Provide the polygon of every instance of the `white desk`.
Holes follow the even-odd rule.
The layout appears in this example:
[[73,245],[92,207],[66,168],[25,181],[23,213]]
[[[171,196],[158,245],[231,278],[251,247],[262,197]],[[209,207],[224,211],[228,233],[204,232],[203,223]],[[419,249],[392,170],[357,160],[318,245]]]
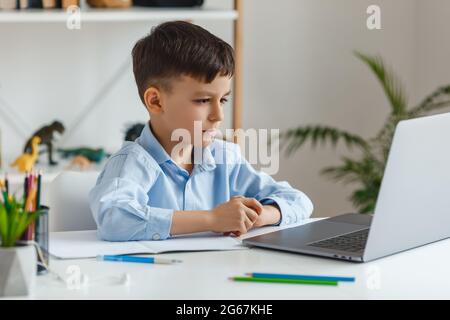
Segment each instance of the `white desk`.
[[[384,299],[450,299],[450,239],[439,242],[368,263],[358,264],[268,250],[258,249],[218,252],[199,252],[162,254],[158,256],[181,258],[184,262],[177,265],[155,265],[115,262],[100,262],[93,259],[83,260],[51,260],[51,268],[67,278],[70,265],[74,266],[89,277],[89,285],[69,288],[49,275],[38,277],[33,295],[28,298],[45,299]],[[308,285],[234,282],[227,279],[231,276],[243,275],[248,272],[268,272],[304,274],[356,276],[356,283],[341,283],[336,287]],[[118,277],[125,272],[132,278],[129,286],[104,283],[114,277]],[[104,282],[95,284],[96,279]]]

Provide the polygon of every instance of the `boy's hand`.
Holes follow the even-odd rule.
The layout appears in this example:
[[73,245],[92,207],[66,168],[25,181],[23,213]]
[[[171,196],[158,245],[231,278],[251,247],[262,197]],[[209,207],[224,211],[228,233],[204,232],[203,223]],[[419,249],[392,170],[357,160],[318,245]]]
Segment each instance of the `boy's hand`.
[[259,215],[262,211],[262,205],[255,199],[238,196],[231,199],[231,200],[220,205],[213,209],[211,215],[212,221],[211,226],[211,230],[215,232],[232,233],[239,235],[245,233],[252,228]]
[[279,222],[281,218],[281,212],[278,206],[279,205],[274,204],[272,205],[264,205],[261,214],[259,214],[258,219],[254,222],[254,227],[259,227],[267,225],[273,225],[279,223]]
[[[258,214],[258,218],[254,222],[253,227],[261,227],[267,225],[273,225],[279,223],[279,222],[281,218],[281,212],[278,206],[279,205],[264,205]],[[239,236],[242,234],[238,231],[234,231],[236,232],[225,232],[224,234],[225,236],[229,236],[230,234],[234,234],[235,236]]]

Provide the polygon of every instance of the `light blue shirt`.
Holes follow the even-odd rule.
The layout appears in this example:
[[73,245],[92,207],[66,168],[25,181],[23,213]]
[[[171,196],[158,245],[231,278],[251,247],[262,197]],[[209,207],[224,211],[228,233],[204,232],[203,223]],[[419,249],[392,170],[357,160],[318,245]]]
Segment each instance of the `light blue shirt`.
[[109,158],[94,187],[89,194],[90,206],[98,227],[98,234],[101,239],[110,241],[157,240],[169,238],[173,212],[180,210],[209,210],[222,203],[229,201],[231,197],[239,195],[256,199],[263,204],[277,204],[281,212],[281,218],[278,224],[283,225],[298,222],[309,217],[313,210],[312,202],[305,194],[293,188],[286,182],[277,182],[270,176],[262,172],[257,172],[242,156],[238,145],[220,140],[215,140],[207,147],[200,149],[201,159],[194,167],[191,174],[176,164],[162,147],[147,123],[140,137],[134,142],[125,142],[121,149]]

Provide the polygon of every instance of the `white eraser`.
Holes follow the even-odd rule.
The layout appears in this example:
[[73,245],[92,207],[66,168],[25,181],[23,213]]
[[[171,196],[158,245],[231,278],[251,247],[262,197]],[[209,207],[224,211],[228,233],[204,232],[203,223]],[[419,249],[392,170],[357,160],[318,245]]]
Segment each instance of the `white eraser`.
[[126,286],[130,285],[131,281],[131,277],[130,274],[126,273],[124,273],[121,280],[121,283]]

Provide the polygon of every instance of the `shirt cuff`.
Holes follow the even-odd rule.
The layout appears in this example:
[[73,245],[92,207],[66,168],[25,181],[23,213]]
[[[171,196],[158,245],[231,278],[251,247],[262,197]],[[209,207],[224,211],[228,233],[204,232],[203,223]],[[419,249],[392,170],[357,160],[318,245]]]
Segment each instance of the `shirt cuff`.
[[147,207],[149,211],[149,219],[147,223],[146,229],[145,231],[149,240],[163,240],[171,237],[170,232],[174,210],[172,209],[159,208],[151,207]]

